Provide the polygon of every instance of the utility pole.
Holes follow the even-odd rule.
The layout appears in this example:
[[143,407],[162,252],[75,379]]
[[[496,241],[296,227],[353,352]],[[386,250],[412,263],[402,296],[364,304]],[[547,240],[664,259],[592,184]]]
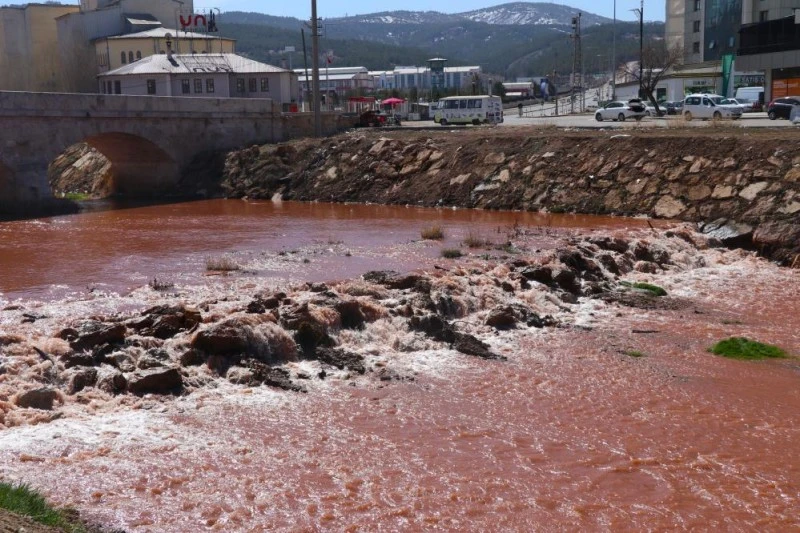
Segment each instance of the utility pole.
[[581,44],[580,25],[581,15],[580,11],[577,15],[572,17],[572,24],[573,32],[572,37],[574,42],[572,78],[571,97],[571,105],[570,112],[574,114],[575,108],[576,90],[579,86],[582,90],[583,81],[577,79],[582,76],[582,57]]
[[322,131],[320,101],[319,57],[319,33],[317,13],[317,5],[316,0],[311,0],[312,11],[311,16],[312,46],[312,96],[314,115],[314,133],[315,137],[322,137]]
[[616,60],[617,59],[616,52],[616,0],[614,0],[613,7],[613,15],[612,38],[612,74],[611,85],[612,87],[611,100],[614,101],[616,100],[616,82],[615,84],[617,67]]
[[639,67],[639,98],[643,98],[643,30],[643,0],[640,0],[640,7],[632,10],[639,15],[640,29],[640,44]]

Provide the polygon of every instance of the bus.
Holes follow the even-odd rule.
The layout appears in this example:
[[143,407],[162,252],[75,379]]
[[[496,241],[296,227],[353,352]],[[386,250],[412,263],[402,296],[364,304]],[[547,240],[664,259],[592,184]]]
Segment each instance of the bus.
[[449,124],[495,124],[503,122],[503,113],[502,102],[500,96],[475,95],[471,96],[454,96],[440,99],[434,117],[434,121],[445,126]]

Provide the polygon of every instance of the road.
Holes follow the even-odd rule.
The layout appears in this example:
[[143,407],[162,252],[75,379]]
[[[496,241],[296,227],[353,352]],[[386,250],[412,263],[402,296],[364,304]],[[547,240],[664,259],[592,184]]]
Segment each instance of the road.
[[[646,117],[639,121],[631,120],[623,122],[616,122],[610,121],[596,122],[593,113],[553,116],[527,116],[520,119],[515,111],[506,111],[502,126],[506,127],[521,126],[545,126],[598,129],[656,128],[695,127],[711,127],[712,121],[696,119],[688,122],[678,116],[672,116],[657,118]],[[720,122],[720,127],[769,128],[776,127],[796,127],[787,120],[768,120],[766,113],[746,113],[740,120],[734,121],[725,120]],[[414,128],[435,128],[440,127],[432,121],[405,121],[402,126]]]

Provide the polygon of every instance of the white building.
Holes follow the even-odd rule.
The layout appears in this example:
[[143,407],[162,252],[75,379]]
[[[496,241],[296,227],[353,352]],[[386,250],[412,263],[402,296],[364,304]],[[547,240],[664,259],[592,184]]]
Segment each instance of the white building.
[[[349,96],[363,95],[372,93],[376,87],[374,77],[370,75],[365,67],[339,67],[331,68],[321,67],[319,71],[320,83],[320,93],[328,98],[327,104],[336,103]],[[302,102],[311,102],[312,71],[309,67],[307,77],[305,69],[293,69],[298,77],[302,93]]]
[[107,94],[145,95],[186,97],[247,98],[266,98],[280,104],[288,112],[299,97],[298,77],[291,71],[255,61],[233,54],[173,54],[169,53],[150,56],[98,76],[100,93]]
[[[405,90],[413,88],[420,90],[431,88],[431,75],[428,66],[403,66],[385,71],[372,71],[368,73],[375,78],[375,89],[391,89]],[[482,71],[480,66],[466,66],[462,67],[444,67],[443,88],[448,89],[471,90],[472,82],[481,83],[480,79]],[[479,87],[482,92],[486,88]]]

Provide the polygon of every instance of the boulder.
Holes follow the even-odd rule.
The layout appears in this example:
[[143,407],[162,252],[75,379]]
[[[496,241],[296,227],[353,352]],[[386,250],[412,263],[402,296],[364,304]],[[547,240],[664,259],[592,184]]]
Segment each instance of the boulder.
[[275,368],[253,359],[243,361],[245,368],[251,372],[253,382],[258,383],[262,383],[269,386],[295,392],[307,392],[304,388],[292,382],[288,371],[282,368]]
[[109,394],[118,394],[125,391],[127,387],[127,380],[120,370],[105,366],[98,369],[96,384],[97,389],[101,390]]
[[358,354],[343,349],[335,348],[328,348],[324,347],[317,349],[316,354],[318,360],[323,363],[328,364],[337,368],[342,369],[346,368],[363,375],[366,371],[364,363],[364,357]]
[[496,329],[501,330],[511,329],[515,327],[518,321],[518,317],[514,310],[511,306],[501,306],[495,308],[490,312],[485,321],[486,325],[490,326]]
[[72,348],[79,351],[91,349],[98,345],[107,344],[114,344],[123,343],[127,327],[123,324],[117,323],[108,324],[103,322],[92,320],[81,323],[75,330],[70,328],[62,331],[59,335],[61,338],[69,341]]
[[726,246],[731,247],[748,247],[752,245],[753,232],[754,228],[748,224],[732,221],[722,218],[709,223],[703,224],[700,229],[707,236],[717,239]]
[[183,381],[180,373],[177,368],[169,368],[163,367],[161,368],[139,371],[129,375],[127,378],[127,389],[130,393],[139,395],[149,393],[160,394],[177,393],[181,391],[183,386]]
[[162,349],[152,349],[149,350],[139,358],[136,364],[136,368],[143,370],[153,368],[163,367],[171,359],[167,351]]
[[203,351],[209,354],[231,354],[242,353],[246,351],[248,346],[247,333],[243,324],[239,321],[235,319],[230,319],[214,325],[197,333],[192,341],[192,347]]
[[139,321],[131,322],[129,325],[143,335],[164,339],[170,338],[182,331],[190,330],[202,322],[202,316],[198,310],[180,305],[171,306],[163,305],[148,309],[142,313],[143,318]]
[[97,369],[93,368],[75,368],[77,369],[72,369],[62,374],[62,378],[66,381],[66,390],[67,394],[74,394],[82,390],[87,387],[92,386],[96,383],[98,374]]
[[520,273],[525,279],[538,282],[547,285],[549,285],[553,280],[552,270],[548,267],[542,266],[538,266],[534,267],[528,267],[523,269]]
[[419,292],[426,292],[430,291],[430,282],[424,276],[416,274],[411,274],[403,275],[395,271],[388,270],[386,271],[371,271],[361,275],[365,281],[385,286],[389,288],[399,290],[414,289]]
[[661,218],[675,218],[685,211],[687,207],[680,200],[668,195],[666,195],[661,197],[654,207],[654,215]]
[[486,359],[492,359],[505,360],[505,357],[495,354],[489,349],[489,346],[473,336],[465,333],[455,332],[455,338],[453,344],[454,349],[462,353]]
[[580,278],[577,276],[576,272],[568,268],[561,268],[555,274],[554,281],[560,288],[569,293],[573,294],[577,294],[580,292],[581,284]]
[[30,408],[44,410],[52,410],[54,402],[58,397],[57,391],[49,387],[42,387],[25,392],[18,395],[15,400],[16,405],[22,408]]

